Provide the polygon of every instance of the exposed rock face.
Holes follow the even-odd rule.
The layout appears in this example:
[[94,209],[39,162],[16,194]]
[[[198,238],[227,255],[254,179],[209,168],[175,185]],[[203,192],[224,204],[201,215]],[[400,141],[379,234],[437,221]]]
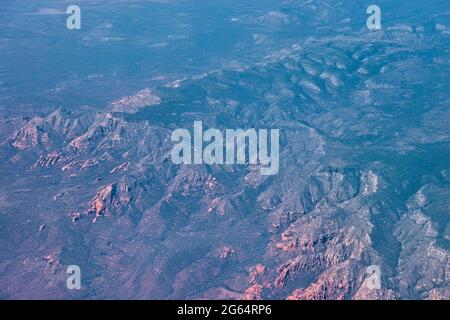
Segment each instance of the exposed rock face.
[[394,235],[398,238],[404,249],[400,255],[397,268],[398,276],[396,280],[399,281],[400,289],[401,294],[405,295],[411,292],[421,298],[433,299],[444,298],[443,294],[448,291],[448,279],[450,271],[450,260],[449,252],[442,245],[439,229],[443,230],[444,226],[448,228],[448,221],[446,221],[445,216],[450,205],[450,194],[448,189],[442,189],[432,184],[428,184],[424,186],[410,198],[407,205],[408,211],[401,219]]
[[44,156],[40,156],[38,160],[35,164],[34,167],[50,167],[54,166],[60,161],[62,157],[61,153],[57,152],[52,152]]
[[73,115],[70,111],[58,109],[46,117],[35,117],[29,121],[21,128],[16,131],[10,139],[10,144],[15,148],[22,150],[33,148],[42,148],[48,150],[49,148],[61,146],[65,139],[69,139],[81,133],[86,129],[90,122],[90,114],[83,114],[81,117],[77,115]]
[[98,216],[102,215],[109,214],[112,209],[115,209],[122,205],[126,205],[129,201],[129,198],[122,199],[119,194],[117,197],[117,184],[109,184],[99,189],[96,195],[89,205],[89,212],[95,213],[96,217],[94,221],[95,222]]
[[263,289],[261,285],[256,284],[254,285],[253,285],[246,290],[243,297],[246,300],[261,300],[262,298],[262,289]]
[[[0,153],[2,181],[0,195],[1,252],[0,257],[0,298],[47,297],[169,299],[449,299],[450,173],[447,84],[449,53],[442,43],[448,36],[448,29],[427,27],[411,29],[398,27],[375,34],[362,32],[355,35],[310,39],[301,44],[292,44],[248,65],[234,60],[218,70],[199,76],[187,77],[157,90],[147,89],[118,100],[104,110],[81,109],[75,112],[58,110],[44,117],[6,119],[0,120]],[[200,119],[210,128],[280,128],[280,170],[276,176],[261,176],[257,165],[174,165],[170,158],[172,130],[180,128],[192,129],[193,120]],[[79,264],[86,280],[80,293],[69,293],[62,287],[66,276],[63,265]],[[293,15],[265,14],[255,20],[279,26],[299,18],[295,9]],[[365,284],[367,268],[374,265],[381,269],[381,288],[371,289]],[[331,16],[343,17],[320,2],[307,3],[302,10],[314,15],[319,9]],[[422,81],[424,74],[433,74],[433,82]]]
[[136,113],[141,107],[157,105],[161,103],[161,98],[151,89],[147,88],[140,91],[136,94],[131,96],[125,97],[115,101],[112,104],[113,111],[118,112]]
[[27,149],[38,146],[51,147],[53,142],[51,138],[52,130],[48,125],[43,118],[34,118],[29,122],[21,129],[14,134],[10,141],[12,146],[18,149],[22,150]]

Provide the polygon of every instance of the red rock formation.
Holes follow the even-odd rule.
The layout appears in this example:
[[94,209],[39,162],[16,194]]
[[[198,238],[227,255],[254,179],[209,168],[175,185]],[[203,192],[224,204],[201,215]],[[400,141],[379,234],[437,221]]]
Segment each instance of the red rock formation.
[[246,290],[242,298],[244,300],[262,300],[262,292],[263,288],[261,285],[257,284],[256,284],[254,285],[253,285],[247,289]]
[[48,167],[55,166],[59,161],[63,159],[62,153],[55,151],[52,152],[44,156],[40,156],[39,160],[35,163],[33,167],[35,168],[42,167]]
[[96,222],[99,216],[106,215],[111,215],[115,212],[122,208],[127,206],[130,202],[131,197],[128,191],[126,186],[115,183],[111,184],[108,184],[100,188],[94,198],[89,203],[88,213],[95,213],[95,217],[93,222]]

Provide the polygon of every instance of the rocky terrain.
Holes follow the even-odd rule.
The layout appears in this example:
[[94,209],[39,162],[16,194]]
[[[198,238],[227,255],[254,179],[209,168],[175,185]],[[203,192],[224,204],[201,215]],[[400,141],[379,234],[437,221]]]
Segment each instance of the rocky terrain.
[[[303,1],[300,8],[289,2],[283,13],[268,10],[257,22],[279,28],[310,14],[331,18],[329,27],[339,31],[323,36],[308,36],[266,53],[251,63],[236,59],[211,70],[152,87],[142,87],[103,106],[62,107],[36,112],[2,108],[0,127],[0,299],[30,298],[131,299],[450,299],[450,134],[449,83],[450,39],[449,10],[420,13],[419,4],[406,13],[419,15],[415,21],[391,22],[378,32],[350,28],[342,3],[333,8],[324,1]],[[179,127],[191,130],[194,120],[203,120],[204,126],[218,128],[280,128],[281,137],[279,174],[261,177],[258,165],[174,165],[171,160],[171,132]],[[66,266],[76,264],[82,269],[82,290],[66,289]],[[366,268],[377,264],[381,270],[381,289],[369,289],[365,284]],[[321,30],[316,19],[309,27]],[[254,36],[257,43],[266,39],[261,36]],[[386,15],[400,14],[400,8]],[[244,23],[255,17],[243,16]]]

